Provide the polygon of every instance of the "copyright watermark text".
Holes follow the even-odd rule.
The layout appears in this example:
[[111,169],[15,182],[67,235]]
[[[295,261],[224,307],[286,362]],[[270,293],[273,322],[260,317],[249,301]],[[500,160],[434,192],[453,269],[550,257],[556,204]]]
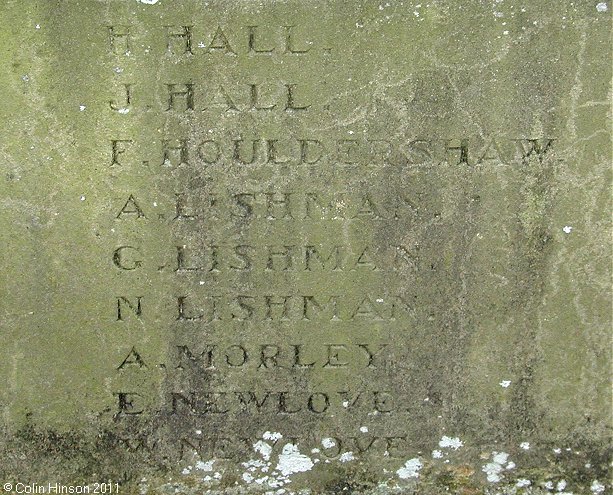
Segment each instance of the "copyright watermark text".
[[99,494],[103,495],[110,494],[119,494],[119,484],[114,482],[93,483],[88,485],[71,485],[59,483],[49,483],[45,484],[29,483],[4,483],[2,486],[5,493],[28,494],[49,494],[53,495],[60,494]]

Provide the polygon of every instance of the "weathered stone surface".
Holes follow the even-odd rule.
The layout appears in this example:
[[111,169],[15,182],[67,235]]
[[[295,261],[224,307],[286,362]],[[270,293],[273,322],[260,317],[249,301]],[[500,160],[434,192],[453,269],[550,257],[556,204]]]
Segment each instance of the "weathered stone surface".
[[55,483],[72,487],[110,481],[107,493],[458,493],[608,493],[611,410],[610,216],[611,96],[610,1],[385,2],[140,0],[3,0],[1,10],[3,100],[0,181],[3,297],[0,317],[3,357],[0,361],[2,424],[0,479],[8,492]]

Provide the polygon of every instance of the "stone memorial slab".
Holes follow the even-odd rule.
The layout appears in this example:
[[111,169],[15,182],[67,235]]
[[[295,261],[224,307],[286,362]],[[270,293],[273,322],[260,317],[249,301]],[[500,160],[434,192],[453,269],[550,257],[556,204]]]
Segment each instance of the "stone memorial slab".
[[3,0],[0,4],[2,115],[0,147],[0,236],[2,247],[0,482],[5,493],[240,494],[610,494],[611,380],[611,5],[609,1],[273,0]]

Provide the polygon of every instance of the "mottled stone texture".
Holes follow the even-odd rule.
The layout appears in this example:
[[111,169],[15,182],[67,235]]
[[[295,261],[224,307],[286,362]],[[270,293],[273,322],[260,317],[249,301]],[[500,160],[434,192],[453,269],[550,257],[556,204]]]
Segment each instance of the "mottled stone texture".
[[406,1],[1,0],[0,236],[2,251],[0,479],[9,493],[52,482],[75,486],[111,480],[113,493],[257,493],[574,494],[609,493],[611,310],[610,300],[611,10],[610,1]]

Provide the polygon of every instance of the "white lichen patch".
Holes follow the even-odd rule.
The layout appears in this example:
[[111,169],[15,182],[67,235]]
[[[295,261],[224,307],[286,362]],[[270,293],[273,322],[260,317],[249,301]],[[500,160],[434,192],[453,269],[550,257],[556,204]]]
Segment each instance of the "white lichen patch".
[[463,442],[457,437],[453,437],[443,436],[439,442],[439,447],[444,448],[451,448],[455,450],[456,450],[463,446]]
[[[272,478],[267,481],[267,485],[272,488],[276,488],[284,485],[287,482],[284,480],[279,480]],[[270,492],[265,492],[268,493]]]
[[606,488],[604,484],[600,483],[598,480],[594,480],[591,485],[590,490],[595,494],[600,494],[604,492]]
[[531,481],[527,479],[521,478],[522,479],[518,479],[516,483],[516,487],[521,488],[527,487],[531,485]]
[[265,460],[269,460],[272,452],[272,447],[267,443],[260,440],[253,445],[254,450],[260,454]]
[[251,459],[251,460],[241,463],[242,466],[246,468],[250,471],[252,472],[259,468],[265,468],[268,466],[267,465],[264,461],[255,459]]
[[512,462],[508,462],[509,454],[502,452],[492,452],[492,461],[482,466],[482,471],[486,474],[488,482],[495,483],[501,482],[502,474],[505,469],[513,469],[516,465]]
[[418,458],[414,458],[405,462],[404,466],[397,470],[396,473],[400,479],[404,479],[415,478],[419,477],[419,472],[423,466],[421,462]]
[[510,455],[504,452],[499,452],[501,453],[494,452],[493,455],[493,460],[494,462],[502,465],[506,463],[507,463],[508,458],[509,456]]
[[339,457],[339,461],[344,463],[345,462],[349,462],[355,460],[355,458],[353,454],[353,452],[349,451],[350,452],[345,452]]
[[212,471],[213,469],[214,460],[212,460],[205,462],[201,461],[197,461],[195,465],[195,468],[202,471]]
[[482,467],[482,471],[486,474],[488,482],[495,483],[501,481],[501,474],[504,468],[500,464],[494,463],[487,463]]
[[336,444],[336,443],[332,438],[326,437],[328,438],[323,438],[321,442],[322,446],[327,449],[330,448],[334,447]]
[[443,458],[443,454],[442,451],[438,450],[433,450],[432,453],[432,458],[437,459]]
[[283,436],[282,434],[278,432],[274,432],[266,431],[263,435],[262,439],[267,440],[269,440],[274,442],[279,440],[284,437]]
[[279,457],[276,469],[284,476],[288,476],[295,473],[309,471],[314,465],[313,461],[307,456],[300,453],[297,445],[288,443],[284,447]]

